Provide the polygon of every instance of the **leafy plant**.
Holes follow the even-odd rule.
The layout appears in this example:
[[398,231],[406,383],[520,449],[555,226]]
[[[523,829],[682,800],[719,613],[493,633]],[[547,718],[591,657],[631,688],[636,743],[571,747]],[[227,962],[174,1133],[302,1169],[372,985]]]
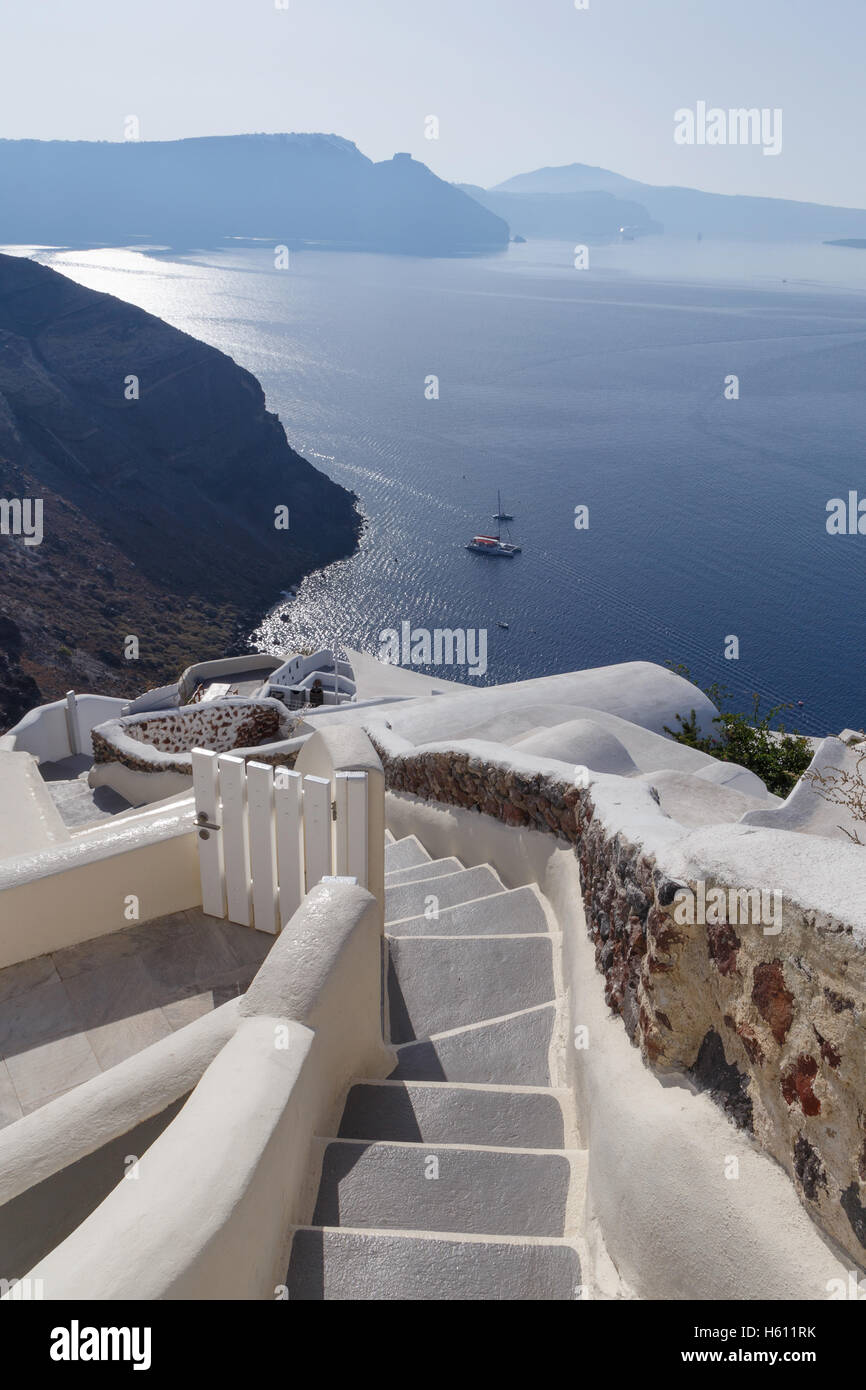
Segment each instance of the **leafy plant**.
[[[792,708],[791,704],[779,703],[762,715],[760,695],[754,693],[752,710],[749,715],[723,708],[733,698],[729,690],[715,681],[703,691],[721,711],[713,720],[719,731],[717,735],[702,735],[698,729],[696,712],[693,708],[687,718],[677,713],[678,730],[665,727],[665,732],[678,742],[706,753],[722,761],[734,762],[754,772],[774,794],[786,797],[809,766],[812,756],[809,742],[795,730],[788,733],[782,723],[774,730],[773,723],[783,711]],[[668,661],[667,666],[695,685],[688,667]]]

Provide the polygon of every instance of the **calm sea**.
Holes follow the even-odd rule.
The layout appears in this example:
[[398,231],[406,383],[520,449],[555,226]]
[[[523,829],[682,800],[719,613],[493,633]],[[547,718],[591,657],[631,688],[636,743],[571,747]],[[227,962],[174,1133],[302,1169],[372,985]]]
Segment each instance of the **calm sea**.
[[[359,555],[308,578],[259,635],[277,649],[346,643],[376,652],[382,630],[401,627],[488,629],[487,683],[640,658],[685,662],[702,682],[720,680],[743,698],[799,701],[793,721],[808,733],[866,725],[864,681],[866,536],[829,536],[825,524],[828,499],[866,493],[866,251],[824,247],[742,247],[655,240],[592,250],[590,270],[575,270],[572,246],[539,241],[487,259],[434,261],[358,254],[295,253],[288,270],[276,270],[272,246],[177,256],[125,250],[35,253],[76,280],[137,304],[228,353],[259,378],[294,447],[358,495],[368,525]],[[465,551],[468,538],[492,528],[498,488],[523,554],[495,561]],[[574,529],[578,505],[589,507],[589,529]],[[739,400],[723,396],[728,376],[739,377]],[[739,638],[739,660],[725,659],[726,638]],[[437,376],[439,399],[426,399],[425,382]]]

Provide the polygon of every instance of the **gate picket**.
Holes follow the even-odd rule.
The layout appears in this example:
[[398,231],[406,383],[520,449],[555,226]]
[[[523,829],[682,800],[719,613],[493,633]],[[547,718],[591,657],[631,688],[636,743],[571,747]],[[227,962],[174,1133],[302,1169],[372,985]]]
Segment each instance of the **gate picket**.
[[225,868],[228,919],[244,926],[251,926],[251,879],[249,853],[249,834],[246,810],[246,762],[242,757],[229,753],[219,754],[219,779],[223,818],[223,848]]
[[246,764],[250,860],[252,880],[253,921],[256,929],[274,934],[279,930],[277,906],[277,865],[274,820],[274,770],[268,765],[251,761]]
[[226,899],[222,836],[218,828],[222,822],[217,760],[217,754],[209,750],[194,749],[191,756],[195,802],[198,821],[203,814],[205,823],[197,832],[197,838],[202,894],[202,908],[206,914],[221,918],[226,916]]
[[331,842],[330,781],[325,778],[310,775],[303,777],[303,816],[306,893],[323,878],[331,873]]
[[275,812],[279,891],[279,919],[281,927],[285,925],[300,905],[304,895],[304,871],[302,809],[302,780],[299,773],[283,768],[278,768],[275,775]]
[[336,875],[355,878],[360,886],[367,887],[368,855],[367,832],[367,778],[364,772],[340,772],[335,773],[337,811],[336,834]]

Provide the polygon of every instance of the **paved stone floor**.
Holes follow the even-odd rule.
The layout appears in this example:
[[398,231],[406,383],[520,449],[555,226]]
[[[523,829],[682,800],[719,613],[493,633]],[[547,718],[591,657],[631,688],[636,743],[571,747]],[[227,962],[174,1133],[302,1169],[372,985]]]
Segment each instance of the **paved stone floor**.
[[206,916],[196,908],[132,927],[0,970],[0,1128],[165,1036],[245,990],[274,941],[272,936]]

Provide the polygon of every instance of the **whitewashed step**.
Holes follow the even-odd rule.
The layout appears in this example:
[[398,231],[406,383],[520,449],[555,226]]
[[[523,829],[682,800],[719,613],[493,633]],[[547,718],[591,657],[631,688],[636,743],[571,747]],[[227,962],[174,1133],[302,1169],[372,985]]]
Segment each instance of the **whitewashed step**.
[[571,1164],[565,1153],[508,1149],[330,1140],[324,1150],[321,1181],[312,1225],[484,1234],[561,1237],[564,1233]]
[[443,877],[387,886],[385,892],[385,918],[386,926],[404,919],[424,914],[429,905],[428,899],[433,898],[439,911],[464,902],[507,891],[498,876],[487,864],[448,874]]
[[540,1007],[461,1028],[446,1031],[397,1047],[397,1065],[388,1079],[472,1082],[497,1084],[547,1086],[550,1082],[549,1054],[556,1012],[555,1004],[549,1003]]
[[544,1149],[561,1149],[565,1142],[563,1099],[567,1094],[550,1089],[520,1089],[436,1083],[382,1081],[357,1083],[349,1092],[337,1137],[364,1140],[457,1144]]
[[552,947],[553,938],[547,935],[455,937],[398,937],[388,934],[388,997],[391,1041],[398,1044],[525,1009],[554,1000],[555,993]]
[[529,885],[440,910],[437,917],[422,915],[404,920],[390,927],[394,934],[402,936],[416,935],[484,935],[548,933],[550,928],[540,897],[534,886]]
[[385,867],[386,873],[403,868],[412,867],[431,861],[431,856],[415,835],[396,840],[392,836],[390,842],[386,839],[391,832],[386,830]]
[[580,1298],[581,1274],[578,1254],[569,1244],[541,1241],[465,1238],[329,1228],[303,1228],[295,1233],[287,1282],[290,1301],[568,1301]]
[[464,869],[464,865],[457,858],[449,857],[387,872],[385,876],[385,882],[386,890],[389,886],[419,881],[431,878],[436,878],[454,874]]

